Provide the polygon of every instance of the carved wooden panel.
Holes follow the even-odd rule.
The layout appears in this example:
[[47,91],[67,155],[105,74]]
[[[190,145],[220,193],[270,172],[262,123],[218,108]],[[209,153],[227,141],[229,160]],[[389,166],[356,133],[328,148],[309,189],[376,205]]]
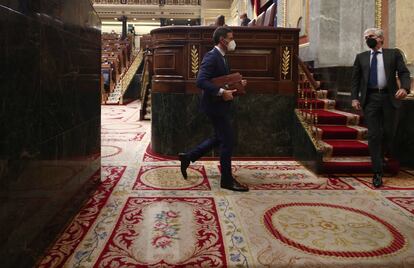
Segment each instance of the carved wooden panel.
[[[270,27],[230,27],[233,31],[237,46],[236,51],[228,54],[229,64],[232,72],[239,72],[250,81],[248,84],[249,94],[257,93],[278,94],[296,94],[297,85],[297,64],[295,56],[298,52],[299,29],[277,29]],[[168,27],[155,29],[151,32],[154,51],[154,73],[157,79],[153,83],[153,90],[163,92],[196,93],[200,92],[194,84],[204,55],[214,47],[212,37],[215,27],[198,26],[196,27]]]
[[154,57],[153,62],[154,70],[154,74],[158,75],[162,74],[167,75],[183,75],[183,69],[182,71],[183,61],[182,48],[160,48],[154,50]]
[[231,72],[240,72],[243,76],[248,77],[274,77],[274,54],[273,50],[269,49],[239,49],[234,53],[229,54],[228,57],[231,69]]

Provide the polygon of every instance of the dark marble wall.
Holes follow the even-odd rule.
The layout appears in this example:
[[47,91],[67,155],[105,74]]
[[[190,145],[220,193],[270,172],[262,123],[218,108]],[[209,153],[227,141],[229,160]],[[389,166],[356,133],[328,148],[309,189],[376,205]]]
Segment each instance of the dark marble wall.
[[[293,112],[295,105],[295,97],[269,94],[249,94],[245,96],[238,97],[233,101],[232,114],[236,145],[233,156],[292,156],[292,142]],[[175,155],[179,152],[186,151],[213,134],[212,126],[205,115],[199,111],[199,95],[195,94],[152,93],[152,107],[158,107],[152,110],[152,149],[158,153],[168,155]],[[218,154],[212,152],[211,157]]]
[[352,70],[352,66],[337,66],[335,67],[316,68],[314,71],[317,80],[321,81],[321,88],[330,90],[331,97],[333,97],[336,99],[338,108],[347,111],[352,111],[351,102],[351,92]]
[[72,217],[96,183],[88,180],[100,166],[100,21],[89,0],[0,0],[0,172],[0,267],[31,267],[38,258]]
[[402,105],[399,111],[399,124],[396,136],[396,153],[399,160],[402,166],[405,167],[414,168],[414,126],[413,122],[414,108],[414,99],[407,99],[402,102]]

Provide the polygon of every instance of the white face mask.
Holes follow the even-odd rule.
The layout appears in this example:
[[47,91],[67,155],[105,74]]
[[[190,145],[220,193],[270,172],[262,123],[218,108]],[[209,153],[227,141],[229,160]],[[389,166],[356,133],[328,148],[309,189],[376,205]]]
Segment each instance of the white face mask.
[[236,42],[233,40],[229,42],[227,46],[227,50],[230,51],[234,51],[236,48]]

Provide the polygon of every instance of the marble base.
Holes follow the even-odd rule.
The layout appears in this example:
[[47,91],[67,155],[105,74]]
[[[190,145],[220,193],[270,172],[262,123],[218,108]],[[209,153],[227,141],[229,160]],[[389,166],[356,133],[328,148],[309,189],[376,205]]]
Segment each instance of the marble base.
[[412,122],[412,116],[414,113],[414,99],[404,100],[401,109],[400,107],[399,118],[399,125],[396,136],[396,153],[401,164],[404,167],[414,168],[414,125]]
[[[235,134],[235,147],[234,156],[269,157],[280,156],[292,156],[292,132],[293,112],[295,105],[295,97],[265,94],[256,94],[239,97],[234,100],[232,110],[232,122]],[[152,137],[151,142],[154,152],[165,155],[175,155],[180,152],[187,151],[214,133],[212,127],[207,118],[199,109],[199,95],[194,94],[152,93]],[[212,152],[212,156],[217,156],[217,152]]]
[[293,146],[293,155],[295,159],[299,161],[305,166],[318,174],[321,170],[322,158],[323,154],[317,151],[311,139],[304,128],[298,116],[295,113],[294,117]]

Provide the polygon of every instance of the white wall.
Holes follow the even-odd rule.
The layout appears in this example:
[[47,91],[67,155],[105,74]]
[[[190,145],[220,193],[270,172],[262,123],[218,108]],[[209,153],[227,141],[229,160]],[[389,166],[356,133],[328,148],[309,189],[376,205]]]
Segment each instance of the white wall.
[[[161,27],[160,26],[157,21],[153,23],[151,22],[146,23],[142,22],[137,22],[131,21],[126,24],[130,24],[134,25],[135,30],[136,34],[141,35],[150,33],[151,30]],[[121,33],[122,31],[122,23],[116,21],[110,22],[112,21],[103,21],[102,24],[101,31],[104,32],[110,32],[113,30],[117,33]]]

